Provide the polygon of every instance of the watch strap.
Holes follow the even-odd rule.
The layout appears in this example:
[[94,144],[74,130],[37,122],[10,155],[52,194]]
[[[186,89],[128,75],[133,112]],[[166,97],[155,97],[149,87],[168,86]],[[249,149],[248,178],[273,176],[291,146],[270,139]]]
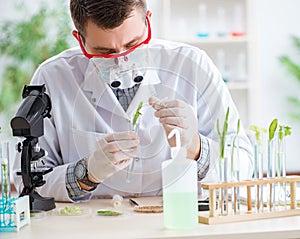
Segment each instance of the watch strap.
[[83,164],[85,169],[86,174],[85,172],[84,178],[83,176],[81,179],[77,179],[78,181],[83,183],[84,184],[88,186],[92,187],[94,188],[90,190],[94,190],[100,183],[93,182],[89,180],[88,175],[87,162],[87,158],[84,158],[82,159],[75,164],[77,165],[79,163]]

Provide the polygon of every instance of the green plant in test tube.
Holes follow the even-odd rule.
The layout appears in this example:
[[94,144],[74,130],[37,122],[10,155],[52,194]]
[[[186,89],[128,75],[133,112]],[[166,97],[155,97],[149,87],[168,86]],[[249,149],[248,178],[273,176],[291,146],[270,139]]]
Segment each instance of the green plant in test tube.
[[272,140],[273,140],[277,129],[278,123],[278,119],[274,118],[276,119],[273,119],[269,127],[268,133],[269,131],[268,140],[268,160],[267,177],[272,177],[276,176],[274,174],[274,156],[272,150]]
[[[279,125],[278,136],[277,156],[277,176],[280,177],[285,177],[286,175],[286,168],[285,147],[285,143],[284,141],[285,137],[291,135],[291,127],[282,125]],[[278,202],[280,206],[286,207],[287,199],[286,187],[286,183],[279,183],[280,189],[278,193]]]
[[[140,111],[143,106],[143,102],[141,101],[137,107],[137,108],[133,117],[132,124],[131,126],[133,131],[134,130],[137,134],[138,132],[138,121],[139,117],[143,114]],[[134,165],[134,161],[136,160],[133,160],[127,171],[126,181],[128,184],[131,180],[131,175],[133,171]]]
[[281,175],[281,169],[285,171],[285,169],[281,167],[285,167],[285,165],[281,165],[285,162],[280,162],[285,159],[281,157],[282,149],[283,145],[283,141],[285,137],[291,135],[291,127],[282,125],[279,125],[278,136],[278,152],[277,150],[278,156],[277,169],[278,177],[279,175],[284,176],[286,176],[284,171],[283,173],[282,171],[283,175]]
[[[7,145],[6,144],[2,144],[0,147],[0,153],[1,173],[2,191],[2,198],[3,198],[5,203],[7,203],[10,198],[10,187],[9,174],[9,170],[8,157],[6,154],[9,152],[6,152],[7,148],[4,149],[3,147],[7,147]],[[0,128],[0,134],[1,132],[1,126]],[[5,152],[7,153],[4,153]]]
[[228,124],[229,112],[229,108],[228,106],[227,110],[223,126],[223,128],[222,132],[221,132],[219,124],[219,119],[217,119],[217,132],[219,136],[220,140],[220,159],[224,159],[225,155],[225,150],[226,136],[228,129]]
[[[217,119],[217,123],[216,128],[217,126],[217,132],[219,136],[220,142],[220,146],[219,165],[219,178],[220,182],[225,182],[228,180],[227,177],[227,160],[225,157],[226,136],[228,131],[229,107],[228,106],[226,113],[224,121],[223,126],[222,132],[221,133],[219,119]],[[228,192],[226,188],[220,191],[221,196],[222,200],[220,203],[221,214],[223,215],[227,215],[228,211],[228,204],[227,200],[228,196]]]
[[[241,125],[240,119],[238,119],[237,124],[236,132],[233,137],[231,148],[231,180],[234,181],[240,181],[239,162],[239,153],[236,149],[236,146],[238,149],[239,145],[238,137],[240,130],[240,123]],[[232,207],[234,211],[234,213],[237,213],[238,214],[240,210],[240,188],[238,187],[237,186],[235,190],[234,188],[231,189],[232,193],[231,192],[232,198]],[[235,154],[235,149],[237,152]]]
[[3,182],[1,183],[3,184],[2,187],[3,191],[2,192],[2,198],[3,196],[4,200],[8,200],[9,199],[8,178],[8,163],[6,158],[1,158],[1,162],[2,172],[3,176],[2,177]]
[[256,143],[254,144],[254,148],[255,172],[254,171],[255,178],[259,178],[262,177],[262,158],[259,158],[263,152],[263,148],[262,150],[263,145],[262,138],[263,138],[262,135],[268,131],[264,128],[259,127],[255,125],[252,125],[248,128],[251,130],[255,132],[255,139]]
[[[268,148],[267,169],[267,177],[270,178],[275,177],[275,167],[276,169],[275,162],[275,141],[274,139],[275,135],[278,125],[278,119],[274,118],[269,126],[268,133]],[[269,210],[270,211],[272,211],[274,209],[275,201],[275,191],[276,189],[274,184],[268,186],[268,191],[269,189],[268,195],[269,204],[268,202]]]
[[140,102],[137,108],[133,118],[132,125],[133,129],[134,129],[137,123],[138,118],[142,115],[140,111],[143,105],[143,102]]
[[[255,125],[251,125],[249,129],[255,132],[255,141],[253,147],[254,145],[254,178],[257,179],[262,179],[263,177],[263,136],[267,131],[267,129],[259,127]],[[256,210],[263,210],[263,185],[257,185],[256,188],[256,197],[257,199],[255,205],[256,203]]]

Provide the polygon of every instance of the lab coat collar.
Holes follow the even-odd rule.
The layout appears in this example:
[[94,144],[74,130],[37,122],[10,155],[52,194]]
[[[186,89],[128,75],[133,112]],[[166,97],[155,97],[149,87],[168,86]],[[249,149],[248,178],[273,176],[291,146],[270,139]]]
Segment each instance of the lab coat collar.
[[144,79],[141,84],[135,96],[129,106],[126,113],[111,89],[106,83],[99,78],[95,69],[93,65],[90,63],[85,74],[83,86],[83,90],[93,93],[90,99],[92,103],[112,113],[127,119],[131,119],[132,114],[136,109],[139,103],[142,101],[147,104],[149,97],[156,95],[156,92],[154,86],[155,84],[159,84],[161,82],[157,74],[154,70],[147,70],[145,74]]

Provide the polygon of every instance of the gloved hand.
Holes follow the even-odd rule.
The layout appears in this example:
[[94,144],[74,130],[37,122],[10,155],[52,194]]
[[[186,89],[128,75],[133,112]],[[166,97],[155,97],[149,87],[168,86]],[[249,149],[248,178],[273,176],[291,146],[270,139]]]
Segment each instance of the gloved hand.
[[[194,154],[194,158],[200,153],[195,151],[200,151],[200,139],[198,133],[197,119],[192,107],[183,101],[179,100],[161,100],[156,97],[149,97],[149,104],[156,110],[155,115],[159,120],[168,136],[172,129],[177,128],[180,130],[181,145],[184,146]],[[175,141],[175,137],[168,139],[170,147],[175,147],[176,143]]]
[[101,182],[112,175],[116,172],[121,170],[127,167],[130,163],[133,157],[138,157],[138,146],[140,142],[136,135],[132,130],[128,132],[122,132],[111,134],[97,141],[96,148],[92,156],[88,158],[87,166],[89,175],[98,182]]

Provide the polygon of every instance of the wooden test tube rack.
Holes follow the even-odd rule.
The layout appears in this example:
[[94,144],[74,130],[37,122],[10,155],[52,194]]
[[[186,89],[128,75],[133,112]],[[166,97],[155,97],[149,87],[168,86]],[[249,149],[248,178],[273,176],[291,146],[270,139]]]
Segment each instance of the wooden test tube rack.
[[[245,221],[263,219],[282,217],[293,216],[300,215],[300,208],[297,208],[296,193],[296,187],[297,182],[300,182],[300,176],[286,176],[288,177],[274,178],[267,178],[252,180],[248,180],[237,182],[211,183],[204,183],[201,185],[204,190],[209,190],[209,213],[201,212],[199,214],[199,222],[207,224],[217,224],[233,222]],[[255,186],[260,189],[260,185],[269,185],[270,189],[275,184],[279,183],[284,183],[289,184],[290,193],[290,197],[285,209],[277,210],[267,211],[267,206],[263,211],[259,210],[253,210],[253,197],[251,197],[251,188]],[[246,187],[247,191],[246,204],[243,211],[242,207],[238,213],[230,213],[229,211],[227,215],[220,215],[216,206],[222,199],[217,199],[217,191],[219,190],[232,188],[234,193],[238,187]],[[234,199],[233,206],[235,208],[237,202]],[[271,198],[273,193],[271,189],[269,192]],[[257,201],[260,200],[257,193]],[[271,199],[268,206],[272,207],[271,206]]]

